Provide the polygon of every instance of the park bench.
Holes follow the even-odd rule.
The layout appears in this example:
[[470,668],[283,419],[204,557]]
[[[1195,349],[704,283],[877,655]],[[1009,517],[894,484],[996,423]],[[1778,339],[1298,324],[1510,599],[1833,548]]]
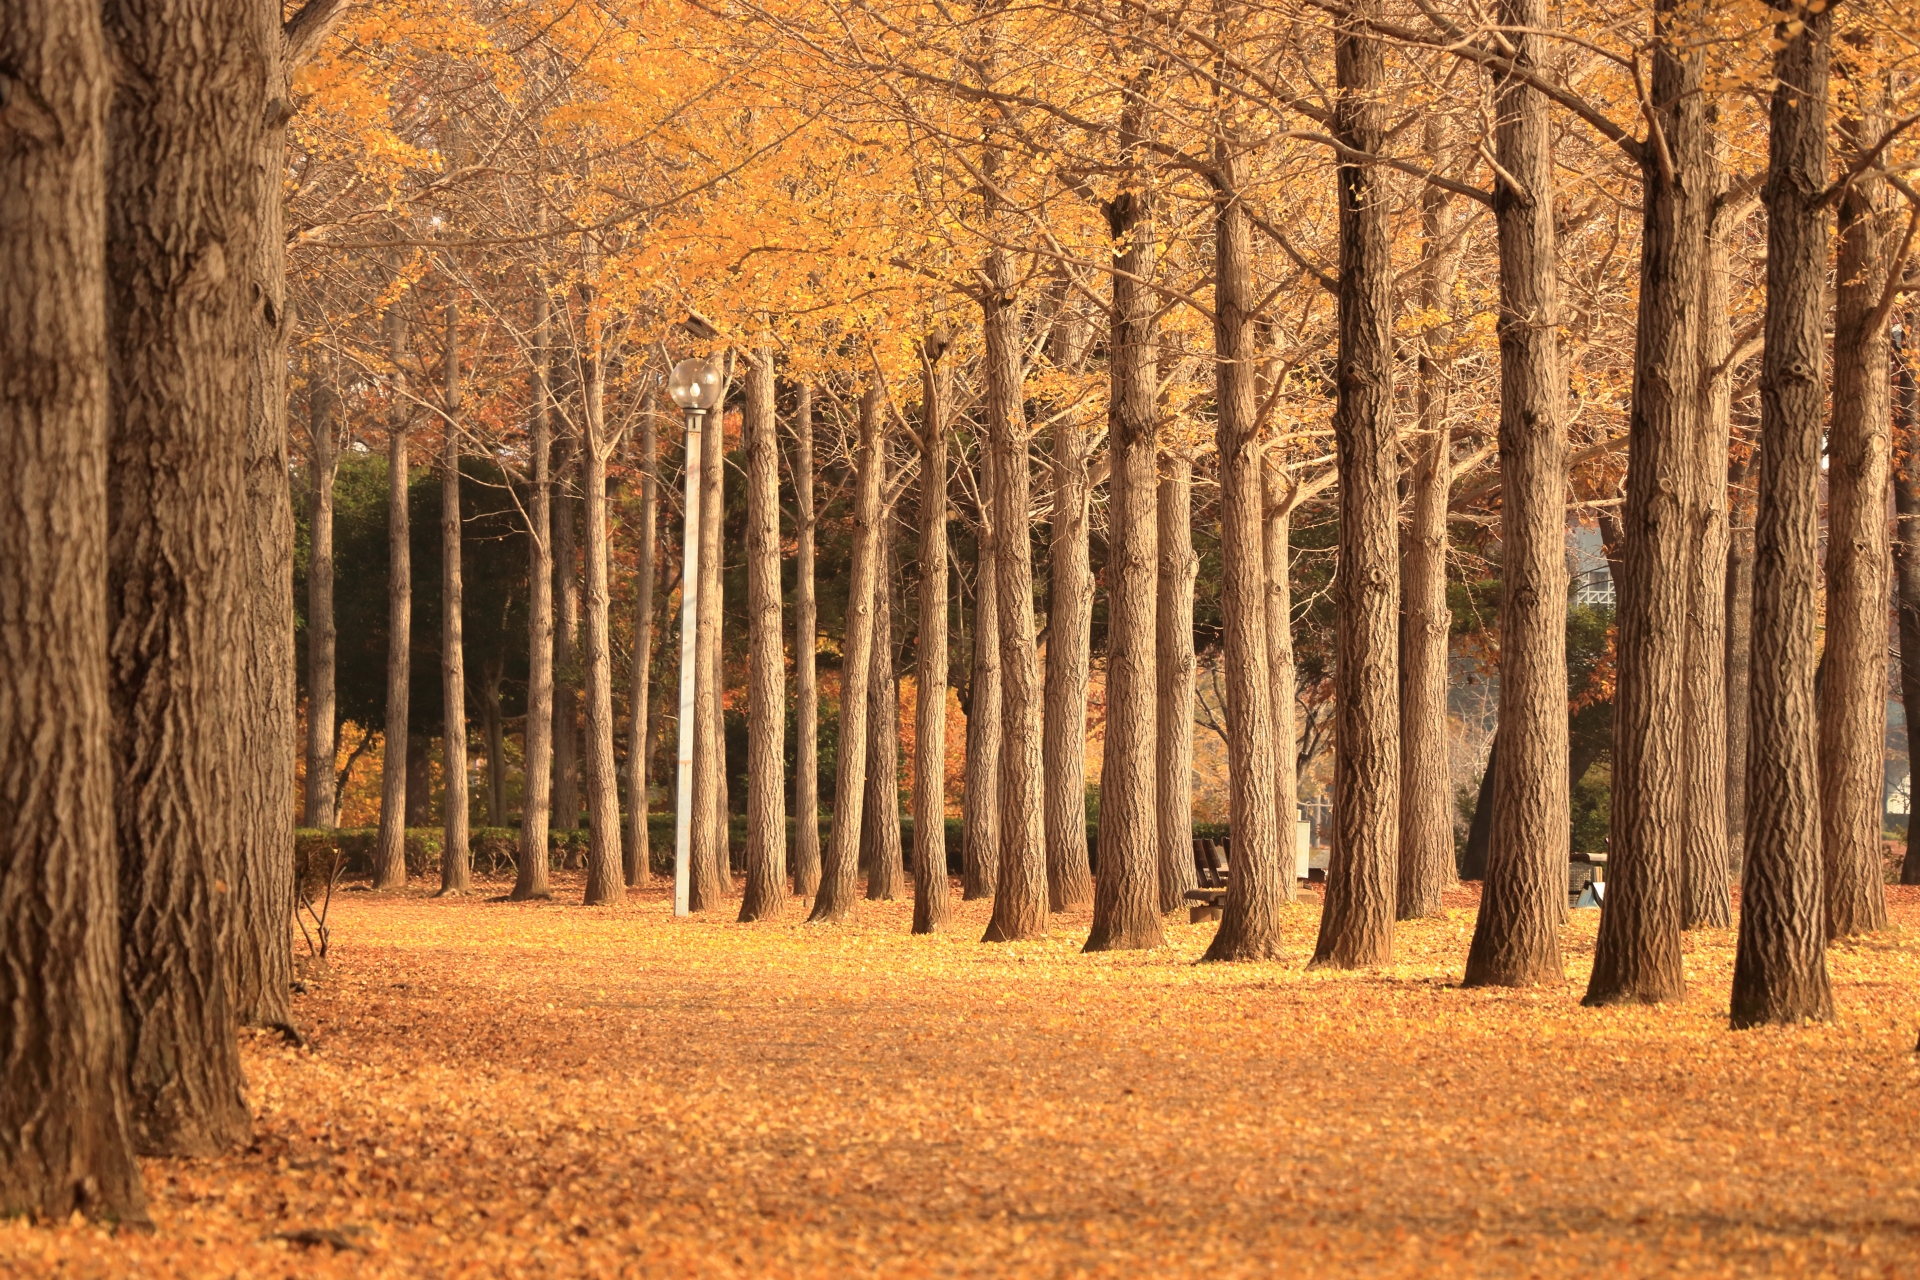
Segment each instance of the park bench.
[[1223,837],[1220,841],[1197,839],[1192,842],[1197,888],[1186,891],[1184,897],[1190,904],[1190,922],[1196,923],[1208,920],[1219,920],[1226,891],[1228,872],[1228,839]]
[[1605,872],[1608,861],[1608,854],[1573,853],[1570,858],[1568,893],[1570,908],[1577,909],[1603,906],[1605,894]]

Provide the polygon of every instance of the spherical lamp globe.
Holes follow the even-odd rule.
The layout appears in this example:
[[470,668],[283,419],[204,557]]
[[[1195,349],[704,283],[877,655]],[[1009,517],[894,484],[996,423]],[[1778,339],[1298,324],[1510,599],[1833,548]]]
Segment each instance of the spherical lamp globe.
[[716,407],[721,394],[723,375],[717,360],[690,358],[678,363],[671,372],[668,383],[668,392],[675,404],[685,410],[703,412]]

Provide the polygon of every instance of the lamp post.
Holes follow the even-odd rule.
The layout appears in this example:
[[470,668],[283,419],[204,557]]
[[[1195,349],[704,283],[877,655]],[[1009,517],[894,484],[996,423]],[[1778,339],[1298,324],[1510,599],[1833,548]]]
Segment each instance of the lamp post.
[[700,478],[705,416],[717,405],[723,391],[723,371],[717,361],[690,358],[675,365],[668,382],[669,397],[685,412],[686,439],[680,663],[677,794],[674,875],[674,916],[689,915],[689,848],[693,788],[694,714],[697,631],[699,602]]

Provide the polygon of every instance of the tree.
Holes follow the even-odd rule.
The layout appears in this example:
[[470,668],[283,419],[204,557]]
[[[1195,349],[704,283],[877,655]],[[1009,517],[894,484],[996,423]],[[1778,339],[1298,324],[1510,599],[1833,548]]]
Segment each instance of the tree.
[[[1908,343],[1912,341],[1910,328],[1903,326],[1896,332],[1901,341],[1892,346],[1897,418],[1894,451],[1893,483],[1899,533],[1894,543],[1902,709],[1909,708],[1909,725],[1920,719],[1920,389]],[[1902,885],[1920,884],[1920,856],[1916,856],[1916,834],[1910,817],[1900,879]]]
[[387,309],[384,322],[389,370],[387,421],[389,440],[388,481],[388,528],[389,540],[387,690],[380,818],[374,854],[374,889],[393,890],[406,884],[405,835],[408,794],[407,763],[411,670],[411,545],[407,496],[408,476],[408,434],[412,409],[408,388],[409,329],[399,301]]
[[[1556,982],[1564,975],[1559,940],[1569,836],[1565,514],[1566,446],[1557,332],[1559,317],[1554,218],[1554,164],[1547,101],[1516,75],[1496,75],[1496,178],[1492,197],[1499,238],[1501,391],[1499,429],[1502,489],[1501,526],[1500,697],[1488,862],[1481,904],[1466,968],[1465,985],[1525,986]],[[1544,0],[1505,0],[1501,23],[1524,33],[1511,37],[1516,66],[1530,71],[1538,65],[1548,21]]]
[[0,159],[0,368],[0,530],[0,694],[0,827],[9,833],[8,854],[0,869],[0,1006],[8,1010],[8,1033],[0,1046],[0,1215],[62,1219],[77,1211],[102,1219],[144,1219],[144,1198],[130,1130],[115,886],[113,746],[108,673],[106,210],[107,111],[113,86],[98,8],[9,1],[0,5],[0,58],[9,82]]
[[894,900],[905,890],[905,869],[901,837],[899,776],[900,714],[899,686],[893,639],[892,584],[897,576],[891,501],[895,495],[891,476],[883,470],[881,483],[886,494],[874,600],[873,648],[868,685],[866,781],[861,830],[862,863],[867,871],[866,897],[870,900]]
[[[618,433],[609,427],[605,411],[605,388],[609,353],[606,347],[604,303],[597,288],[583,281],[581,287],[585,338],[580,351],[583,406],[579,444],[585,522],[584,573],[585,621],[584,685],[587,800],[590,824],[585,893],[585,905],[619,903],[626,899],[613,730],[607,483],[607,463],[618,443]],[[588,280],[596,279],[601,258],[597,245],[588,249]]]
[[746,358],[744,422],[746,464],[749,662],[748,685],[748,786],[746,876],[740,921],[776,919],[782,914],[786,893],[783,748],[786,717],[785,664],[781,610],[777,426],[775,412],[774,350],[770,334],[763,333]]
[[[1052,458],[1053,492],[1049,565],[1046,657],[1043,681],[1043,808],[1050,911],[1072,910],[1085,906],[1094,895],[1086,831],[1086,763],[1090,636],[1094,588],[1089,549],[1089,435],[1077,412],[1069,407],[1053,425]],[[1047,343],[1051,363],[1060,370],[1077,366],[1085,353],[1091,328],[1068,303],[1062,283],[1057,316]]]
[[1767,213],[1767,305],[1761,381],[1761,469],[1756,517],[1747,836],[1730,1018],[1734,1028],[1832,1018],[1832,1003],[1827,969],[1815,741],[1815,636],[1824,295],[1829,233],[1823,196],[1828,170],[1827,109],[1833,13],[1829,7],[1819,13],[1777,9],[1775,85],[1770,109],[1768,170],[1763,195]]
[[109,387],[107,568],[109,687],[130,1114],[136,1146],[149,1154],[212,1156],[245,1142],[250,1121],[242,1089],[232,980],[230,887],[237,876],[244,666],[240,651],[248,583],[236,537],[245,527],[251,297],[238,278],[257,231],[263,181],[253,148],[267,112],[262,67],[269,33],[256,6],[236,0],[151,0],[111,6],[103,15],[118,78],[109,118],[106,281]]
[[[1156,251],[1152,195],[1136,172],[1133,182],[1104,205],[1118,269],[1113,275],[1109,349],[1109,448],[1112,461],[1109,509],[1107,711],[1101,773],[1100,849],[1093,922],[1085,951],[1149,948],[1164,944],[1158,913],[1160,886],[1155,784],[1155,751],[1157,742],[1155,584],[1158,556],[1155,500],[1158,397],[1157,301],[1144,284],[1154,276]],[[1142,132],[1144,107],[1137,91],[1129,94],[1130,133]]]
[[654,653],[653,626],[657,540],[657,430],[652,393],[648,394],[641,407],[638,424],[640,444],[639,476],[640,504],[635,580],[635,626],[630,679],[627,772],[628,813],[625,846],[627,887],[647,887],[652,883],[650,837],[648,820],[652,730],[650,677]]
[[993,896],[998,879],[1000,813],[998,783],[1002,727],[1000,651],[998,632],[997,544],[992,506],[992,468],[990,464],[980,466],[977,481],[979,503],[974,574],[974,631],[968,684],[967,729],[963,783],[963,900],[974,900]]
[[841,679],[841,707],[836,774],[835,810],[819,888],[810,916],[811,923],[838,923],[850,917],[856,900],[861,810],[865,792],[867,685],[871,672],[873,624],[883,510],[881,487],[885,444],[880,401],[883,389],[871,382],[862,392],[859,402],[859,438],[854,460],[856,491],[853,517],[854,529]]
[[1182,908],[1185,892],[1197,886],[1192,850],[1192,749],[1195,654],[1193,637],[1194,587],[1199,563],[1192,544],[1192,451],[1175,445],[1162,451],[1156,499],[1158,557],[1156,562],[1155,783],[1158,908],[1163,914]]
[[817,521],[813,495],[813,384],[804,382],[798,388],[793,429],[795,447],[788,466],[794,487],[796,552],[794,669],[796,734],[794,792],[795,840],[792,890],[797,897],[812,897],[820,885],[818,738],[818,699],[816,673],[818,625],[815,585],[815,544]]
[[308,385],[310,442],[308,477],[310,546],[308,574],[308,723],[304,822],[309,827],[334,827],[337,817],[334,776],[338,739],[338,721],[335,698],[336,625],[334,615],[334,558],[333,547],[334,491],[340,455],[334,433],[339,400],[332,386],[330,362],[323,356],[310,364]]
[[471,867],[467,775],[465,646],[462,626],[463,600],[460,472],[461,402],[461,373],[459,351],[459,311],[457,301],[446,305],[443,397],[444,439],[441,472],[442,597],[442,671],[444,740],[444,830],[441,857],[441,895],[463,894],[471,890]]
[[534,281],[531,365],[529,371],[529,498],[527,504],[529,572],[529,678],[524,746],[525,780],[516,882],[510,896],[515,902],[549,898],[549,839],[551,782],[554,625],[552,597],[553,567],[550,465],[552,412],[549,377],[551,356],[551,304],[545,281],[537,276]]
[[944,927],[950,916],[945,830],[945,785],[948,672],[948,544],[947,539],[948,465],[947,435],[951,410],[951,363],[942,363],[952,338],[944,328],[936,329],[921,344],[922,400],[919,551],[920,593],[916,648],[916,711],[913,792],[913,862],[914,898],[913,933],[933,933]]
[[[1339,335],[1334,426],[1340,476],[1340,538],[1337,592],[1339,661],[1336,669],[1334,841],[1315,963],[1345,968],[1387,963],[1391,959],[1399,796],[1396,525],[1398,467],[1392,413],[1391,285],[1392,280],[1389,196],[1384,168],[1343,159],[1338,170],[1340,207]],[[1336,32],[1335,136],[1355,153],[1378,154],[1384,143],[1384,49],[1359,20],[1342,20]],[[1377,13],[1377,3],[1370,0],[1353,8],[1361,20]]]

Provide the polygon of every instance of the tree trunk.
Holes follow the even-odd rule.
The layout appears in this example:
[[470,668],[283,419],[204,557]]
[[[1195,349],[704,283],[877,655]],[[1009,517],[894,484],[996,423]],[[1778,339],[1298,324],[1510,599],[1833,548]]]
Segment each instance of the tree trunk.
[[1266,616],[1263,450],[1256,437],[1255,352],[1250,232],[1240,193],[1243,144],[1234,138],[1215,139],[1215,358],[1222,573],[1220,595],[1227,680],[1229,796],[1232,855],[1221,924],[1204,958],[1211,961],[1276,958],[1280,947],[1280,909],[1288,895],[1282,878],[1293,873],[1291,858],[1284,864],[1275,825],[1274,743]]
[[1004,250],[990,252],[986,265],[988,288],[982,300],[986,342],[985,371],[988,437],[992,471],[993,525],[999,533],[994,550],[1002,708],[1002,725],[998,763],[998,866],[993,911],[984,941],[1014,941],[1044,936],[1047,925],[1048,901],[1042,806],[1042,697],[1033,606],[1031,544],[1027,532],[1031,519],[1029,433],[1024,410],[1018,297],[1012,261]]
[[[1819,788],[1827,939],[1884,930],[1887,920],[1881,853],[1884,802],[1887,681],[1886,634],[1890,599],[1890,539],[1887,519],[1891,406],[1888,317],[1878,309],[1890,266],[1882,232],[1887,183],[1878,176],[1862,175],[1839,197],[1832,416],[1827,445],[1827,524],[1824,677],[1818,690]],[[1853,78],[1853,109],[1840,123],[1847,160],[1877,148],[1887,129],[1876,81],[1884,72],[1874,67]]]
[[[1557,331],[1559,316],[1553,205],[1554,167],[1548,105],[1544,96],[1515,78],[1496,85],[1496,154],[1504,174],[1494,184],[1494,207],[1499,241],[1501,394],[1498,441],[1502,484],[1498,771],[1494,773],[1488,858],[1482,898],[1464,977],[1465,986],[1527,986],[1560,983],[1564,975],[1558,927],[1565,911],[1570,837],[1567,680],[1566,449]],[[1521,64],[1532,66],[1548,46],[1546,0],[1503,0],[1501,24],[1529,32],[1512,37]]]
[[841,677],[841,705],[834,813],[820,887],[809,918],[811,922],[836,923],[849,919],[856,901],[861,817],[865,788],[868,694],[882,518],[881,476],[884,468],[884,441],[880,386],[870,383],[859,400],[859,438],[855,456],[856,486],[846,626]]
[[653,621],[657,540],[657,436],[654,400],[650,393],[643,403],[639,419],[640,451],[640,505],[636,575],[635,625],[630,686],[627,769],[628,810],[625,849],[627,885],[638,889],[652,886],[650,835],[648,822],[651,752],[650,679],[653,656]]
[[1192,747],[1195,656],[1193,642],[1194,587],[1199,562],[1192,543],[1192,451],[1176,447],[1163,454],[1164,470],[1157,484],[1156,665],[1156,711],[1155,784],[1158,909],[1165,914],[1183,908],[1185,892],[1197,886],[1192,847]]
[[[1898,533],[1894,543],[1902,700],[1908,725],[1910,768],[1909,794],[1913,791],[1911,767],[1916,720],[1920,720],[1920,391],[1908,346],[1893,348],[1898,430],[1893,477]],[[1915,823],[1910,813],[1900,884],[1920,885],[1920,849],[1916,848]],[[1910,328],[1901,335],[1911,343]]]
[[[862,862],[868,873],[866,897],[871,900],[894,900],[905,891],[899,787],[899,682],[893,647],[891,584],[898,575],[890,510],[884,518],[874,602],[873,655],[869,678],[867,772],[862,824]],[[883,491],[888,485],[883,471]]]
[[1054,424],[1052,464],[1054,486],[1048,602],[1048,634],[1043,697],[1043,809],[1050,911],[1073,910],[1086,905],[1095,896],[1087,843],[1086,716],[1089,677],[1093,587],[1089,547],[1088,434],[1075,413],[1070,412]]
[[786,852],[784,754],[786,702],[780,555],[778,449],[772,335],[763,333],[757,353],[748,364],[743,418],[747,471],[747,520],[746,537],[749,645],[748,700],[748,794],[745,884],[740,921],[778,919],[786,899]]
[[0,0],[0,62],[8,71],[13,139],[0,148],[0,191],[7,192],[0,228],[0,438],[0,601],[0,707],[0,829],[8,833],[6,874],[0,878],[0,1008],[7,1009],[7,1034],[0,1042],[0,1214],[60,1222],[76,1211],[101,1219],[145,1220],[143,1189],[130,1132],[115,886],[113,740],[107,664],[108,358],[104,309],[107,113],[113,83],[97,7]]
[[1686,706],[1683,743],[1686,776],[1682,922],[1685,929],[1731,925],[1730,882],[1726,822],[1726,672],[1725,603],[1728,544],[1728,510],[1725,477],[1730,444],[1731,370],[1720,370],[1732,350],[1731,293],[1726,202],[1729,179],[1722,161],[1725,143],[1717,126],[1717,107],[1709,106],[1705,123],[1703,212],[1704,256],[1701,275],[1699,419],[1693,438],[1691,520],[1687,615]]
[[260,38],[263,116],[250,133],[257,219],[244,266],[252,312],[245,476],[247,492],[242,557],[247,586],[235,620],[243,631],[235,651],[244,673],[237,686],[245,746],[237,752],[236,872],[233,884],[234,928],[231,947],[236,1015],[243,1024],[291,1029],[294,815],[288,800],[296,775],[298,747],[293,588],[294,532],[287,429],[287,353],[293,323],[286,300],[284,196],[279,178],[285,164],[285,127],[292,114],[286,41],[280,19],[283,9],[251,11]]
[[311,447],[309,459],[309,509],[310,543],[308,574],[308,713],[304,819],[306,827],[333,828],[337,821],[334,773],[338,742],[335,677],[337,636],[334,608],[333,507],[338,461],[334,435],[338,399],[331,386],[331,361],[321,360],[310,365],[309,412]]
[[585,523],[585,651],[583,657],[585,716],[585,774],[589,828],[584,905],[618,904],[626,900],[612,702],[609,541],[606,465],[614,443],[607,430],[604,413],[605,362],[598,311],[600,303],[583,284],[586,348],[582,353],[583,433],[580,461]]
[[798,390],[794,424],[795,447],[790,467],[796,502],[796,562],[794,662],[796,735],[794,793],[795,839],[792,888],[795,896],[810,897],[818,891],[820,880],[818,745],[818,699],[816,669],[818,625],[815,586],[815,549],[816,517],[813,498],[813,421],[811,384],[802,384]]
[[993,528],[991,464],[983,457],[977,478],[980,506],[976,545],[974,631],[967,714],[967,734],[963,781],[963,901],[992,897],[998,880],[999,822],[998,781],[1002,718],[998,620],[997,553]]
[[[1398,589],[1396,524],[1398,472],[1393,410],[1391,229],[1387,169],[1343,163],[1338,172],[1340,199],[1339,345],[1336,372],[1338,393],[1333,422],[1340,475],[1335,737],[1334,836],[1315,963],[1350,969],[1391,961],[1395,910],[1399,774],[1397,646]],[[1382,45],[1353,21],[1336,33],[1336,133],[1349,148],[1374,154],[1384,146],[1385,105],[1379,100],[1384,78]],[[1361,17],[1377,14],[1379,0],[1366,0],[1353,11]]]
[[689,910],[711,910],[720,906],[731,875],[721,782],[724,771],[724,744],[715,678],[714,655],[718,648],[721,611],[718,597],[722,474],[724,466],[725,398],[707,414],[701,450],[699,489],[700,513],[697,554],[699,576],[694,671],[692,790],[688,861],[690,865]]
[[1297,860],[1299,808],[1295,718],[1297,678],[1291,627],[1291,516],[1295,490],[1277,446],[1269,445],[1265,458],[1264,563],[1269,686],[1273,718],[1275,812],[1282,869],[1280,884],[1287,901],[1297,899],[1299,877]]
[[[1402,743],[1396,918],[1403,920],[1442,915],[1441,893],[1455,878],[1448,758],[1448,668],[1451,615],[1446,599],[1447,506],[1452,480],[1449,408],[1452,355],[1451,297],[1459,259],[1453,210],[1446,191],[1429,184],[1421,189],[1422,243],[1419,282],[1420,305],[1429,317],[1449,318],[1423,332],[1419,352],[1417,397],[1422,450],[1413,470],[1413,500],[1402,563],[1401,737]],[[1424,126],[1427,162],[1440,162],[1443,140],[1441,121],[1434,115]],[[1539,127],[1545,128],[1545,101],[1539,105]]]
[[[1157,300],[1144,283],[1155,276],[1157,246],[1151,195],[1142,183],[1121,191],[1104,207],[1119,272],[1114,275],[1109,348],[1109,443],[1107,720],[1102,752],[1098,873],[1088,951],[1152,948],[1165,943],[1158,912],[1159,883],[1155,798],[1155,579],[1158,556],[1155,500],[1158,400]],[[1122,126],[1122,143],[1137,145],[1144,106],[1136,91],[1128,96]],[[1060,568],[1056,538],[1055,574]]]
[[384,317],[389,359],[392,367],[388,409],[389,451],[388,467],[389,613],[381,809],[373,861],[373,889],[397,889],[406,883],[405,830],[407,826],[411,632],[411,573],[408,498],[408,433],[412,407],[408,384],[408,324],[397,300]]
[[1792,11],[1802,30],[1788,35],[1786,10],[1778,14],[1775,88],[1770,109],[1769,169],[1762,195],[1767,212],[1767,305],[1761,383],[1761,471],[1756,519],[1747,839],[1730,1017],[1734,1028],[1831,1019],[1832,1002],[1824,949],[1825,921],[1815,749],[1816,601],[1824,308],[1829,232],[1822,196],[1828,177],[1827,110],[1832,8],[1817,13]]
[[444,721],[444,830],[441,860],[441,896],[467,893],[471,888],[471,865],[466,730],[461,507],[459,464],[461,395],[457,303],[447,304],[443,401],[445,442],[441,473],[442,590],[442,670]]
[[[110,114],[106,245],[109,402],[106,591],[109,611],[108,666],[130,1115],[136,1147],[155,1155],[208,1156],[244,1143],[250,1126],[237,1045],[231,945],[236,921],[227,896],[239,871],[235,851],[246,834],[246,726],[251,578],[242,544],[250,510],[246,475],[252,291],[228,280],[246,269],[267,177],[254,163],[266,113],[262,67],[270,31],[256,7],[233,0],[148,0],[109,6],[104,14],[116,77]],[[41,108],[25,98],[7,109],[12,127]],[[59,298],[62,314],[88,305],[78,294]],[[73,103],[77,94],[51,86],[48,102]]]
[[535,277],[534,288],[533,354],[529,382],[530,413],[529,576],[529,673],[523,750],[524,786],[516,883],[511,895],[514,901],[549,898],[549,842],[551,781],[554,633],[550,463],[552,418],[549,388],[550,344],[550,302],[545,281]]
[[1729,881],[1738,877],[1738,861],[1745,842],[1754,538],[1754,500],[1748,485],[1757,453],[1751,452],[1741,461],[1728,463],[1728,563],[1725,586],[1726,781]]
[[[1683,0],[1657,0],[1651,95],[1665,147],[1647,143],[1642,158],[1643,231],[1621,575],[1616,581],[1618,680],[1613,713],[1614,738],[1608,890],[1586,1004],[1682,1000],[1686,992],[1681,953],[1685,811],[1684,721],[1693,453],[1699,406],[1699,317],[1707,203],[1700,54],[1671,47]],[[1663,172],[1662,155],[1670,156],[1671,172]]]
[[940,363],[948,338],[942,330],[922,343],[923,418],[921,436],[919,561],[920,591],[916,661],[916,710],[913,791],[914,934],[932,933],[946,925],[950,913],[945,831],[946,722],[948,675],[947,431],[951,397],[951,367]]
[[[580,621],[580,582],[578,574],[578,492],[582,455],[578,421],[570,424],[562,417],[561,446],[552,506],[553,552],[555,575],[552,825],[563,833],[578,830],[580,811],[579,775]],[[577,388],[582,384],[576,367],[570,380]]]

